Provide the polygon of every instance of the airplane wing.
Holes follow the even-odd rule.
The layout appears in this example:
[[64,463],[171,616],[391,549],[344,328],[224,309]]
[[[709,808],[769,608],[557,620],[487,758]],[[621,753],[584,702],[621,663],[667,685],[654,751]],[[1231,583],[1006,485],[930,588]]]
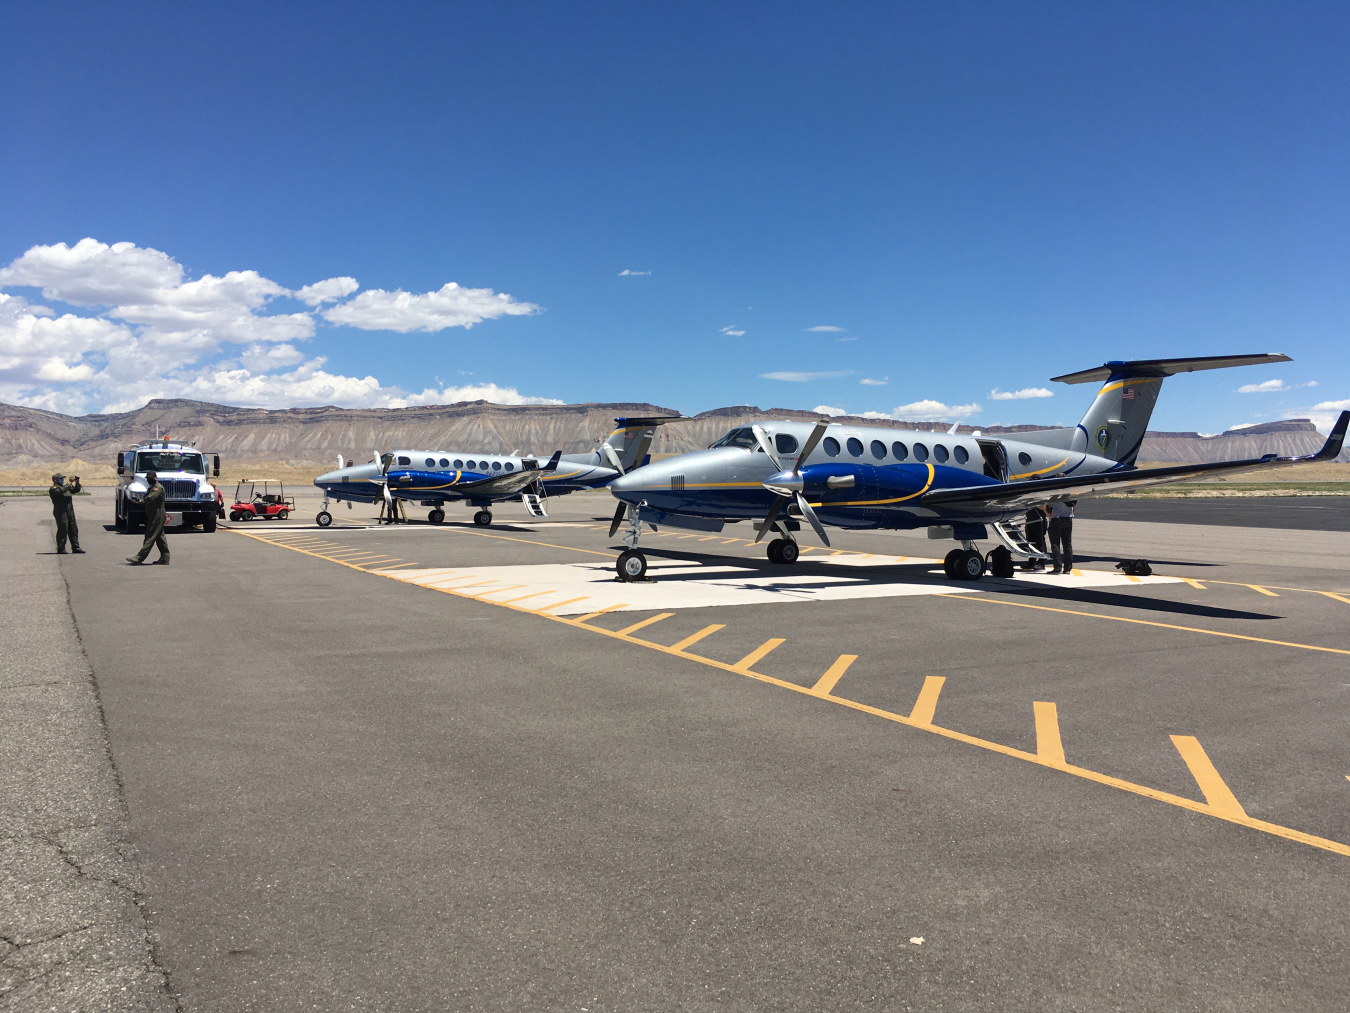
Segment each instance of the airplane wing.
[[952,506],[984,504],[1011,508],[1026,507],[1054,500],[1073,499],[1101,492],[1149,487],[1199,477],[1209,477],[1225,473],[1313,462],[1334,460],[1340,454],[1350,420],[1350,410],[1341,413],[1322,449],[1315,454],[1299,457],[1278,457],[1274,454],[1251,460],[1113,472],[1078,477],[1025,481],[999,485],[938,490],[925,495],[921,501],[924,506]]
[[457,492],[499,497],[507,497],[517,494],[540,479],[544,475],[557,470],[562,451],[556,451],[544,467],[497,475],[472,483],[459,484],[454,487]]

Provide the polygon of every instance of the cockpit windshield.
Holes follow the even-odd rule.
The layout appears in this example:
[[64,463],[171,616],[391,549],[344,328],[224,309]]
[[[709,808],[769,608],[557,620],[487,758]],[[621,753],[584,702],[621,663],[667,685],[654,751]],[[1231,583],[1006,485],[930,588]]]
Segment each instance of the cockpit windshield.
[[184,453],[169,451],[156,451],[154,452],[138,452],[134,471],[138,473],[153,471],[160,473],[173,472],[185,472],[191,474],[205,474],[204,462],[202,456],[196,453]]
[[752,430],[747,428],[738,428],[731,431],[718,441],[712,445],[711,449],[726,447],[733,447],[750,449],[758,446],[758,442]]

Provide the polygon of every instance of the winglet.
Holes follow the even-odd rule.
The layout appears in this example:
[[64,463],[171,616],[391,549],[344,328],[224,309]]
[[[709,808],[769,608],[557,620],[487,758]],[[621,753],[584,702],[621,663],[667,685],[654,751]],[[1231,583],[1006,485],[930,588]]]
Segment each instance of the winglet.
[[1327,461],[1335,459],[1340,454],[1347,432],[1347,428],[1350,424],[1350,411],[1343,411],[1332,429],[1331,433],[1323,447],[1317,454],[1312,456],[1311,461]]
[[551,472],[557,470],[561,456],[561,450],[557,450],[547,463],[541,470],[545,472]]

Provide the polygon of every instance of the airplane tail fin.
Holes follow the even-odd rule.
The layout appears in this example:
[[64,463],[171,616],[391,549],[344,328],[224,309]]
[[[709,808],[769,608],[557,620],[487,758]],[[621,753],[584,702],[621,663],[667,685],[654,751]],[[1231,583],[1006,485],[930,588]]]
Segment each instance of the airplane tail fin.
[[666,416],[658,417],[616,418],[616,428],[602,443],[599,449],[601,463],[616,467],[621,473],[626,473],[644,464],[658,427],[664,424],[685,420],[684,416]]
[[1071,384],[1105,381],[1093,403],[1075,429],[1058,431],[1068,436],[1066,449],[1105,458],[1129,466],[1134,465],[1163,382],[1167,377],[1179,373],[1219,368],[1293,361],[1283,354],[1260,354],[1176,359],[1164,359],[1109,362],[1100,367],[1051,378],[1055,381]]

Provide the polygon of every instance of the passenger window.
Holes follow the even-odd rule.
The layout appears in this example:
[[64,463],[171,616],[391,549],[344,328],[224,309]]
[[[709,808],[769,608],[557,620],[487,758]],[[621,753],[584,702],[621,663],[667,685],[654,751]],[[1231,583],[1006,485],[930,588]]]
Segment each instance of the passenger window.
[[464,466],[464,463],[462,459],[456,459],[453,463],[454,467],[458,470],[462,470]]
[[503,468],[500,462],[492,462],[492,469],[495,471],[499,471]]
[[401,466],[409,466],[411,462],[410,458],[405,456],[399,456],[397,459],[398,464]]
[[823,442],[823,446],[826,454],[830,457],[837,457],[840,452],[840,446],[837,440],[832,437],[826,437]]
[[1032,464],[1032,456],[1025,452],[1020,452],[1018,455],[1018,459],[1021,465],[1028,466]]
[[921,462],[926,461],[928,457],[928,449],[923,443],[915,443],[913,449],[915,459]]
[[936,460],[940,463],[945,463],[948,459],[948,451],[944,445],[936,445],[933,452]]
[[775,445],[778,453],[783,454],[791,454],[797,452],[799,445],[795,437],[789,434],[783,433],[775,435]]
[[510,472],[514,470],[514,464],[508,461],[505,465],[505,471]]
[[449,467],[450,463],[448,459],[441,458],[438,463],[440,468],[445,469]]
[[898,441],[892,444],[892,452],[897,460],[902,461],[906,460],[908,456],[908,449],[904,443]]
[[425,458],[425,465],[429,470],[435,467],[436,463],[434,458]]
[[478,465],[478,470],[485,472],[489,470],[489,465],[487,461],[481,461]]
[[863,446],[860,440],[856,438],[849,438],[847,441],[847,447],[851,456],[856,457],[862,456],[863,452]]
[[969,455],[965,447],[959,446],[955,448],[953,453],[956,460],[959,464],[966,464],[969,459]]
[[881,460],[886,457],[886,448],[884,443],[878,440],[872,440],[870,446],[871,452],[874,458]]

